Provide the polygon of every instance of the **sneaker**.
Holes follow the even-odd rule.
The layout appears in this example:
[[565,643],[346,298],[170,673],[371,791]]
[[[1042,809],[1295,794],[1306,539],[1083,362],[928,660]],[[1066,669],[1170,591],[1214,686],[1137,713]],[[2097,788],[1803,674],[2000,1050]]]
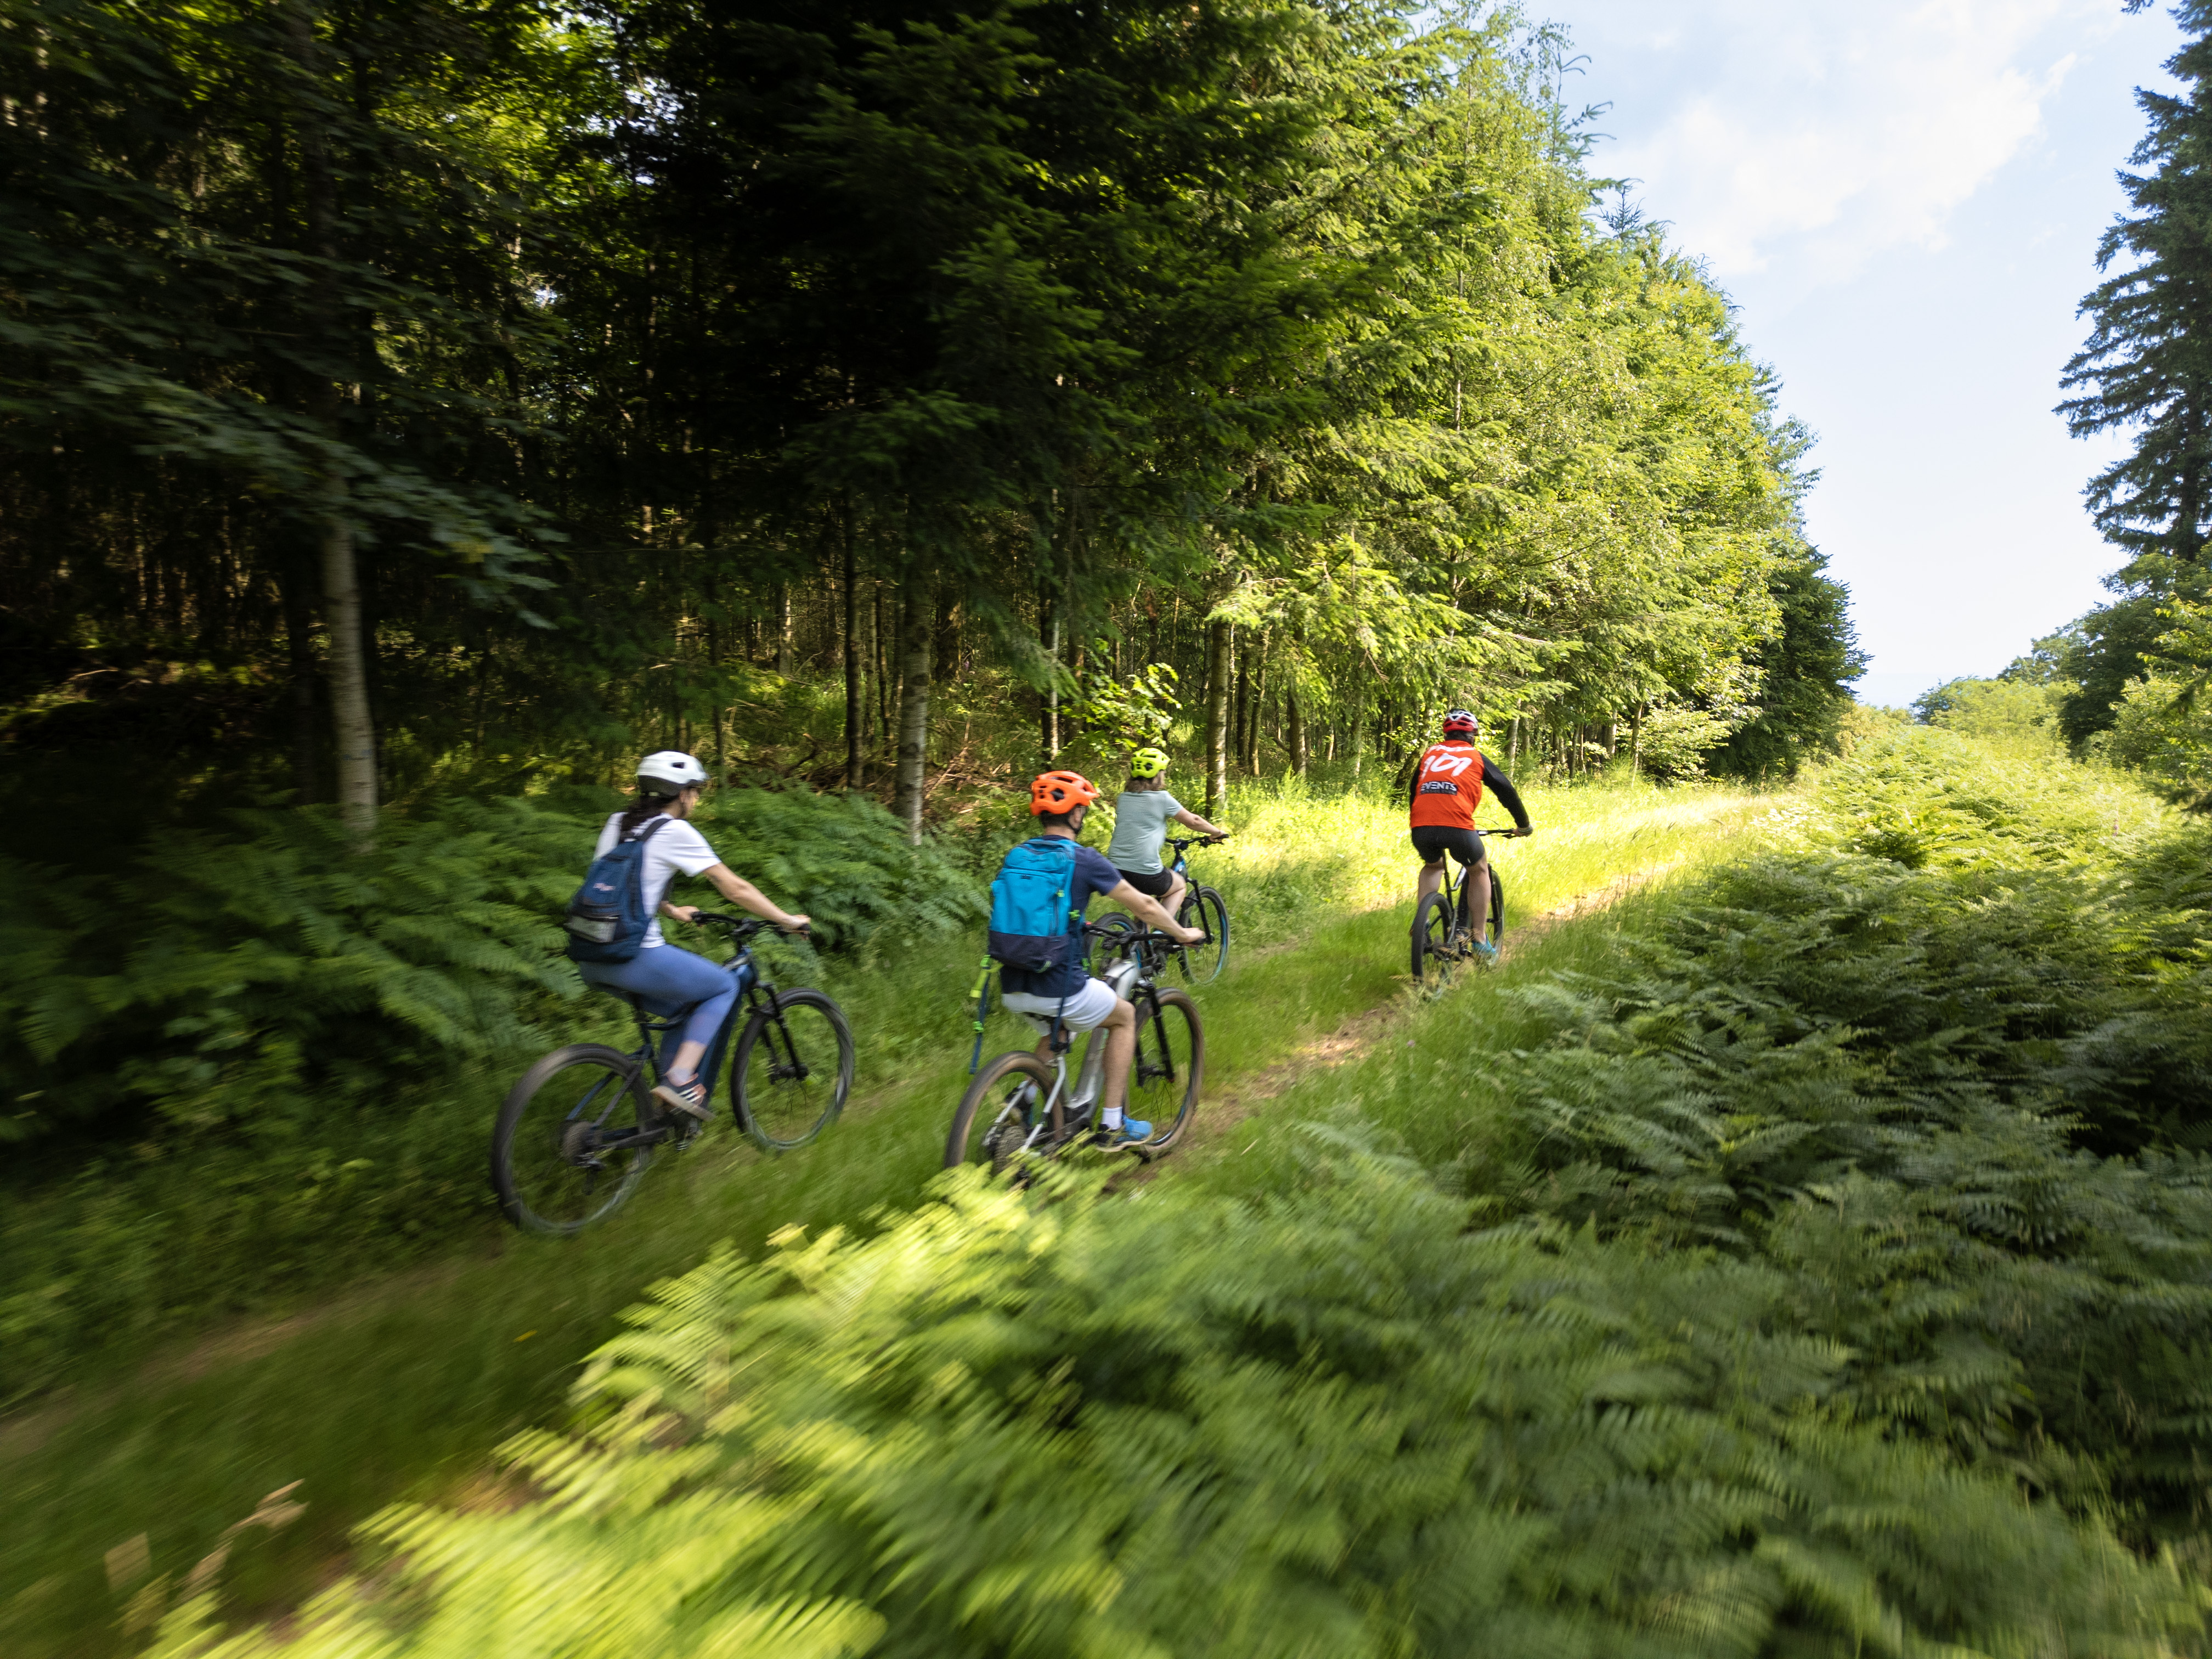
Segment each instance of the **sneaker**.
[[1110,1146],[1129,1145],[1150,1140],[1152,1134],[1152,1125],[1146,1121],[1125,1117],[1117,1127],[1101,1129],[1100,1133],[1105,1144]]
[[1498,958],[1499,952],[1495,945],[1484,939],[1469,940],[1468,949],[1474,960],[1488,964],[1495,963]]
[[706,1088],[701,1079],[696,1076],[681,1084],[665,1079],[652,1091],[655,1097],[702,1122],[711,1117],[711,1109]]

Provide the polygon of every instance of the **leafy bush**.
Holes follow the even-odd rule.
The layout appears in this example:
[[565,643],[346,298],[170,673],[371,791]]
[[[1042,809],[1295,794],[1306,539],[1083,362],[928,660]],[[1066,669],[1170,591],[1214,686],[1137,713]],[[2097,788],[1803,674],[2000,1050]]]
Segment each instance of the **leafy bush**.
[[[88,1347],[145,1335],[183,1317],[408,1263],[489,1218],[482,1166],[492,1109],[525,1060],[609,1017],[603,1000],[584,1000],[556,927],[601,820],[596,801],[564,810],[512,800],[449,803],[421,821],[387,820],[374,855],[356,856],[332,815],[313,810],[235,812],[226,833],[183,833],[135,859],[122,876],[40,869],[0,928],[15,970],[0,988],[0,1073],[15,1108],[0,1133],[21,1144],[0,1220],[0,1404],[54,1382]],[[826,939],[923,939],[980,913],[975,883],[935,849],[909,848],[891,817],[865,801],[732,790],[706,823],[720,853],[785,902],[817,915]]]
[[2024,757],[2055,756],[2065,749],[2058,723],[2060,706],[2066,696],[2077,689],[2071,683],[2057,681],[2033,684],[2011,679],[1966,678],[1954,679],[1915,698],[1912,709],[1923,722],[1978,740],[1994,748]]
[[[2003,1471],[1970,1471],[1856,1413],[1841,1391],[1848,1351],[1797,1330],[1787,1276],[1705,1255],[1661,1256],[1559,1228],[1469,1231],[1467,1206],[1352,1135],[1325,1133],[1291,1190],[1249,1204],[1156,1189],[1141,1203],[1040,1202],[964,1178],[870,1241],[793,1239],[763,1267],[724,1254],[659,1291],[582,1385],[602,1420],[580,1435],[526,1434],[507,1449],[528,1495],[471,1513],[399,1508],[369,1528],[394,1565],[328,1592],[283,1631],[236,1638],[221,1654],[473,1656],[493,1632],[514,1651],[931,1655],[1392,1655],[1558,1652],[1687,1656],[1948,1651],[2152,1654],[2195,1626],[2198,1606],[2173,1568],[2132,1559],[2103,1525],[2020,1497]],[[209,1573],[163,1630],[163,1659],[204,1653]]]

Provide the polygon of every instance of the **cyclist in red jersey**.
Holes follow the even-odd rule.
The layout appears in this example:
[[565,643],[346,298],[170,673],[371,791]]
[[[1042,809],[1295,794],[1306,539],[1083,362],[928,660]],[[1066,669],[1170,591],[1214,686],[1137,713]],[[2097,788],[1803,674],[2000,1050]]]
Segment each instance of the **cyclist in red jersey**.
[[[1482,835],[1474,828],[1474,813],[1487,789],[1515,818],[1516,837],[1533,834],[1528,814],[1511,781],[1474,746],[1480,724],[1472,712],[1455,708],[1444,716],[1442,740],[1424,751],[1415,769],[1408,795],[1412,846],[1424,861],[1417,885],[1416,906],[1443,886],[1447,853],[1469,872],[1464,891],[1468,918],[1486,917],[1490,903],[1490,874]],[[1496,949],[1478,936],[1472,943],[1479,956],[1495,957]]]

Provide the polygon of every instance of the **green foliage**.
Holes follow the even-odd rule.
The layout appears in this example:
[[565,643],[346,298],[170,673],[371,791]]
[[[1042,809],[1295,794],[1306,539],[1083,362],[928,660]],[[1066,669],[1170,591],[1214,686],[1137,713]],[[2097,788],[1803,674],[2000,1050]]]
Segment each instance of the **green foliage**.
[[[560,946],[556,920],[586,864],[600,817],[513,800],[450,803],[417,820],[389,822],[374,855],[358,857],[326,811],[238,811],[221,830],[167,835],[134,862],[125,908],[80,873],[38,870],[0,936],[21,971],[0,989],[9,1137],[18,1144],[0,1236],[0,1401],[50,1384],[89,1347],[142,1338],[179,1319],[411,1261],[487,1219],[483,1160],[492,1109],[521,1066],[557,1042],[628,1035],[611,1003],[585,996]],[[702,825],[725,859],[781,900],[817,918],[825,945],[911,951],[966,927],[983,915],[976,882],[935,847],[910,847],[896,823],[872,802],[787,791],[720,791]],[[819,963],[787,962],[799,980],[818,976]]]
[[1842,713],[1852,702],[1849,685],[1863,673],[1869,658],[1859,648],[1848,616],[1848,590],[1823,574],[1827,560],[1811,551],[1805,557],[1777,564],[1767,580],[1780,612],[1780,635],[1757,647],[1750,659],[1761,673],[1759,711],[1718,749],[1710,764],[1723,775],[1793,778],[1805,763],[1838,750]]
[[2054,756],[2063,750],[2060,726],[2060,708],[2071,686],[2063,682],[2039,684],[2014,679],[1960,678],[1936,687],[1913,701],[1912,710],[1923,722],[1978,739],[1996,750],[2024,756]]
[[[964,1178],[870,1241],[793,1239],[757,1268],[726,1253],[659,1291],[583,1383],[603,1420],[580,1436],[526,1435],[507,1449],[532,1496],[490,1513],[390,1510],[368,1534],[398,1553],[395,1577],[342,1583],[279,1637],[248,1634],[222,1653],[478,1652],[487,1627],[531,1647],[558,1648],[601,1632],[670,1654],[721,1651],[739,1637],[787,1654],[1452,1654],[1479,1650],[1717,1654],[2061,1650],[2152,1655],[2193,1626],[2200,1605],[2172,1568],[2134,1561],[2101,1525],[2021,1498],[2005,1471],[1972,1471],[1856,1412],[1843,1389],[1848,1351],[1795,1325],[1787,1275],[1689,1253],[1668,1258],[1552,1226],[1471,1231],[1467,1207],[1354,1134],[1319,1133],[1300,1179],[1269,1200],[1036,1200]],[[171,1615],[156,1655],[198,1654],[204,1601]]]
[[[828,948],[855,945],[889,927],[908,941],[980,923],[988,910],[974,876],[935,844],[910,845],[898,820],[866,797],[818,795],[810,791],[744,789],[720,791],[709,799],[696,821],[726,864],[811,916]],[[727,908],[711,893],[706,902]]]

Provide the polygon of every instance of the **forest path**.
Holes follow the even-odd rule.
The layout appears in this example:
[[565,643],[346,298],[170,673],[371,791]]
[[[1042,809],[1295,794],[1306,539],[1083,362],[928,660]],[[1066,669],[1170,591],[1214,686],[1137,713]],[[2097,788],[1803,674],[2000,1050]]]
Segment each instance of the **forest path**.
[[[0,1479],[20,1499],[0,1514],[0,1647],[21,1659],[120,1650],[119,1607],[102,1565],[110,1550],[143,1551],[155,1573],[183,1571],[266,1493],[296,1480],[307,1515],[280,1534],[241,1543],[227,1573],[231,1600],[247,1611],[293,1604],[330,1575],[357,1522],[393,1500],[455,1498],[480,1486],[487,1452],[513,1432],[556,1416],[579,1364],[653,1280],[690,1267],[725,1238],[750,1253],[782,1224],[863,1224],[879,1208],[912,1204],[937,1170],[945,1119],[965,1080],[967,1046],[935,1043],[888,1060],[830,1137],[799,1156],[766,1159],[733,1133],[655,1176],[619,1223],[576,1242],[481,1236],[432,1267],[370,1279],[280,1320],[240,1320],[0,1423]],[[1405,891],[1411,864],[1398,838],[1361,855],[1368,874],[1233,960],[1222,983],[1202,993],[1208,1026],[1208,1087],[1190,1155],[1164,1161],[1151,1179],[1233,1153],[1230,1133],[1302,1078],[1357,1054],[1410,1002],[1404,965]],[[1716,793],[1624,802],[1586,824],[1501,854],[1516,905],[1540,907],[1547,927],[1605,907],[1632,886],[1727,844],[1765,809],[1759,799]],[[1522,927],[1493,985],[1510,981],[1513,959],[1540,951],[1542,927]]]

